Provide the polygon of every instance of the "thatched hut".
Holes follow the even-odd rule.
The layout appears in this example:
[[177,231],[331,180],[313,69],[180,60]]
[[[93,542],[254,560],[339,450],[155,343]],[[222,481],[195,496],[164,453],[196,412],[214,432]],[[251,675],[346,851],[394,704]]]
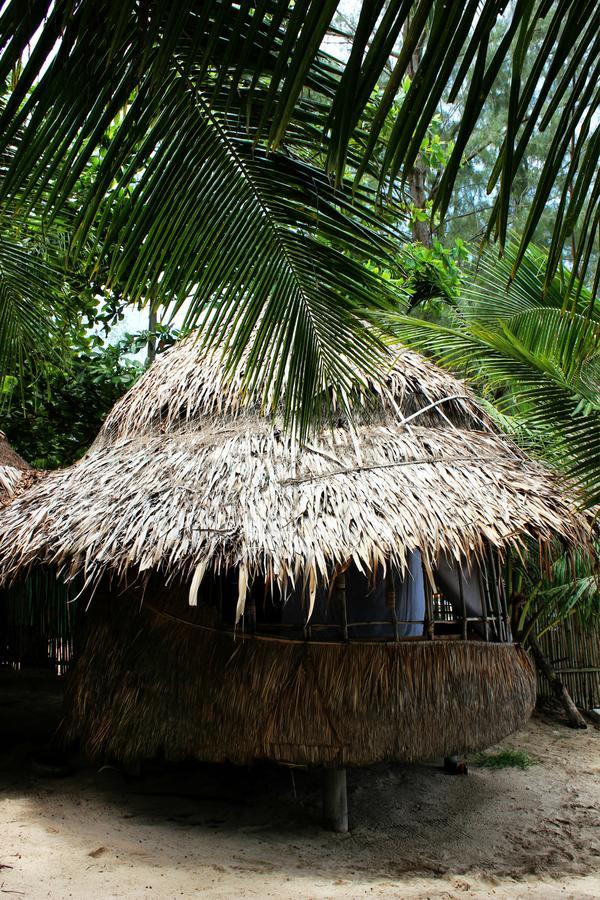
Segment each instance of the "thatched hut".
[[573,544],[586,540],[586,526],[553,476],[498,434],[465,385],[411,351],[397,350],[385,388],[366,383],[354,399],[353,425],[342,415],[302,446],[279,427],[277,419],[242,401],[241,375],[225,376],[219,353],[201,354],[193,336],[163,354],[111,412],[90,452],[75,466],[49,475],[0,514],[0,568],[5,580],[36,566],[53,566],[65,577],[82,576],[88,605],[86,638],[70,681],[68,723],[89,754],[125,760],[155,756],[245,763],[261,759],[332,767],[442,757],[483,748],[516,729],[529,717],[535,698],[535,677],[527,656],[512,640],[500,567],[505,550],[535,541],[543,554],[557,541]]
[[[60,673],[64,671],[70,662],[73,648],[71,611],[67,604],[68,593],[64,584],[57,580],[53,572],[37,568],[20,576],[15,583],[0,588],[0,671],[43,670]],[[0,508],[9,505],[22,493],[45,476],[45,472],[31,467],[11,446],[4,433],[0,431]]]
[[11,501],[19,491],[24,489],[33,481],[34,471],[22,457],[16,452],[7,439],[5,433],[0,430],[0,505]]

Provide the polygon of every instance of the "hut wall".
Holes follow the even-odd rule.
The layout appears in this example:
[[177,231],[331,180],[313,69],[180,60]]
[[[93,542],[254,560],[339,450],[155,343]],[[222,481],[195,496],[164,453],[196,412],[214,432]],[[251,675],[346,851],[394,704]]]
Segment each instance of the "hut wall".
[[[600,708],[600,624],[584,625],[577,616],[573,616],[540,637],[541,648],[567,688],[576,705],[584,709]],[[543,675],[538,673],[538,692],[541,697],[553,697],[552,691]]]
[[165,609],[159,610],[160,597],[147,596],[142,607],[123,597],[96,596],[86,617],[88,635],[67,686],[67,736],[79,738],[87,755],[125,761],[160,756],[170,759],[198,758],[204,761],[246,763],[263,759],[289,763],[362,765],[379,761],[414,761],[477,750],[491,744],[520,727],[530,715],[535,701],[535,676],[527,656],[516,645],[457,640],[341,643],[287,641],[280,638],[234,637],[197,620],[194,624],[175,619]]

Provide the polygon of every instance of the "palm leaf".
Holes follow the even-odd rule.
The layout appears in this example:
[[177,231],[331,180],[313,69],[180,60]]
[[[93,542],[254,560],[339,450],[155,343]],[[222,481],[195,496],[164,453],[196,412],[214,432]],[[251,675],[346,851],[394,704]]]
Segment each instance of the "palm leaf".
[[[517,260],[520,250],[520,242],[513,239],[507,244],[504,254],[499,258],[489,250],[477,262],[476,278],[466,281],[462,293],[462,310],[465,317],[490,324],[511,319],[515,315],[543,308],[551,308],[565,311],[569,310],[597,321],[600,317],[600,312],[594,303],[592,294],[579,279],[573,279],[572,274],[561,269],[549,282],[545,281],[546,264],[548,253],[532,245],[517,267]],[[518,278],[513,274],[518,267]]]
[[22,369],[25,357],[41,367],[50,356],[59,355],[65,323],[74,310],[73,299],[69,292],[67,278],[55,253],[51,252],[39,234],[34,236],[16,232],[4,217],[0,217],[0,379]]
[[537,438],[539,452],[564,469],[572,481],[584,491],[586,503],[591,506],[600,502],[600,355],[598,350],[600,330],[596,305],[589,314],[590,297],[580,294],[580,311],[566,310],[558,279],[554,280],[549,291],[544,293],[543,262],[538,251],[530,249],[514,280],[507,285],[506,276],[512,260],[485,260],[457,313],[453,326],[444,326],[403,315],[392,316],[392,328],[401,340],[411,346],[432,354],[441,364],[460,371],[478,385],[501,415],[500,425],[506,425],[506,416],[516,417],[515,435],[525,432],[528,443]]
[[600,577],[598,569],[598,552],[600,548],[596,542],[591,554],[588,549],[557,553],[549,566],[540,559],[539,553],[533,552],[523,561],[514,556],[510,562],[510,572],[512,583],[519,582],[519,590],[531,599],[526,616],[529,628],[533,627],[539,637],[574,615],[584,627],[596,627],[600,610]]
[[[107,197],[94,185],[75,227],[87,236],[89,223],[98,217],[102,246],[92,246],[89,262],[108,267],[107,286],[117,285],[135,303],[149,298],[171,305],[174,314],[186,305],[186,325],[203,321],[202,340],[207,347],[229,334],[229,366],[234,369],[244,361],[245,388],[272,410],[283,394],[285,419],[304,430],[319,413],[323,386],[334,383],[344,396],[357,376],[374,374],[381,359],[377,340],[363,323],[370,310],[399,304],[400,293],[360,262],[374,252],[394,265],[391,238],[372,217],[370,203],[335,190],[322,172],[297,157],[256,149],[238,124],[238,111],[220,110],[176,68],[165,75],[141,144],[134,148],[127,166]],[[105,159],[98,171],[98,183],[105,183],[113,164]]]
[[[516,262],[521,260],[542,210],[554,193],[558,168],[573,146],[570,181],[579,186],[570,195],[564,187],[547,277],[553,276],[565,241],[579,228],[578,265],[581,275],[590,262],[590,236],[595,234],[600,213],[600,179],[591,191],[584,190],[597,169],[599,144],[597,76],[600,64],[600,8],[594,0],[518,0],[509,6],[502,0],[449,4],[443,0],[394,0],[361,4],[359,20],[346,64],[331,58],[321,48],[338,6],[334,0],[264,0],[234,4],[221,0],[184,0],[176,4],[73,0],[24,3],[8,0],[0,17],[0,74],[6,77],[22,59],[27,58],[0,126],[4,146],[9,144],[16,129],[25,125],[27,138],[6,182],[5,191],[33,190],[51,175],[59,175],[55,200],[68,194],[67,186],[100,144],[123,107],[134,98],[135,115],[128,117],[127,134],[113,134],[118,149],[110,154],[113,176],[118,176],[134,141],[142,139],[147,120],[145,109],[162,90],[163,79],[177,57],[187,76],[202,81],[212,73],[216,93],[244,94],[254,122],[248,136],[273,148],[285,146],[307,96],[318,96],[329,108],[328,114],[312,119],[330,169],[341,185],[345,166],[363,172],[376,161],[379,134],[391,111],[414,48],[422,46],[421,60],[408,93],[399,107],[379,173],[382,187],[407,176],[439,102],[454,102],[462,85],[470,85],[461,111],[457,144],[436,200],[440,213],[447,208],[463,150],[487,98],[498,85],[503,61],[511,61],[510,99],[505,138],[489,187],[500,186],[491,223],[502,243],[505,239],[512,182],[534,132],[548,128],[554,133],[551,149],[539,175],[537,190]],[[367,105],[401,35],[395,67],[378,102],[361,159],[349,160],[348,154]],[[487,56],[492,29],[503,31],[496,53]],[[538,29],[544,28],[543,53],[532,54]]]

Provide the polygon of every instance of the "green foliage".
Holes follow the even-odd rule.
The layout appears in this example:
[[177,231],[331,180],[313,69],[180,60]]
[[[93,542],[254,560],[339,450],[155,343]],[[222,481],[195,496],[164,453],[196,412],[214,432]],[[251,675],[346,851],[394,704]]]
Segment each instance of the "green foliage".
[[39,223],[32,217],[23,225],[14,222],[8,212],[0,210],[0,376],[24,365],[26,359],[40,367],[50,355],[59,355],[64,332],[75,315],[79,305],[74,299],[69,282],[61,266],[61,248],[55,247],[43,232]]
[[409,309],[417,307],[429,317],[441,321],[445,320],[448,303],[453,307],[460,297],[462,282],[462,265],[467,261],[467,250],[463,242],[458,237],[452,247],[444,247],[440,241],[434,239],[431,248],[415,244],[402,253],[403,267],[407,274],[403,285],[410,298]]
[[[451,240],[458,235],[467,242],[479,241],[485,234],[496,197],[495,193],[489,191],[489,177],[504,141],[511,97],[506,89],[511,77],[511,59],[507,56],[502,62],[498,78],[487,96],[464,151],[456,179],[445,225],[445,238]],[[548,157],[560,116],[559,108],[544,131],[533,129],[524,152],[515,170],[507,218],[507,234],[522,233],[535,197],[538,179]],[[568,147],[560,166],[535,229],[535,242],[549,248],[556,221],[556,212],[562,193],[569,188],[567,176],[572,147]],[[524,63],[528,73],[541,57],[548,29],[548,22],[540,19],[532,30],[529,54]],[[499,22],[490,34],[490,53],[496,53],[501,46],[505,33],[505,23]],[[452,108],[448,112],[444,125],[445,134],[455,135],[459,124]],[[572,264],[573,242],[579,243],[578,228],[563,247],[564,258]],[[460,106],[466,100],[468,89],[466,84],[459,92],[456,103]]]
[[515,632],[525,641],[531,632],[539,636],[574,614],[585,627],[596,623],[600,615],[600,571],[597,563],[600,558],[600,545],[596,542],[593,553],[583,549],[562,551],[558,547],[551,564],[543,564],[535,550],[524,559],[515,556],[506,560],[506,579],[510,596],[519,595],[526,598],[514,618]]
[[[540,578],[539,605],[543,607],[546,616],[551,618],[550,627],[576,613],[580,621],[587,625],[600,618],[600,578],[597,559],[579,552],[569,556],[565,554],[557,557],[552,564],[551,570]],[[600,554],[600,546],[596,545],[595,550],[596,554]]]
[[10,442],[29,463],[36,467],[47,469],[68,465],[83,455],[93,441],[107,412],[143,371],[143,365],[127,358],[125,351],[129,349],[129,342],[107,346],[97,335],[86,335],[83,328],[70,334],[70,340],[61,360],[51,359],[41,372],[26,359],[20,376],[5,376],[1,387],[0,423]]
[[511,245],[501,260],[488,255],[473,274],[472,286],[465,290],[448,326],[400,314],[393,317],[392,326],[399,338],[407,344],[430,353],[442,364],[457,370],[478,384],[492,411],[499,410],[501,427],[511,430],[512,418],[515,435],[526,434],[529,451],[534,449],[570,476],[572,482],[581,488],[585,504],[591,507],[600,501],[600,316],[596,300],[570,273],[556,275],[545,288],[543,255],[533,247],[527,252],[523,264],[514,275],[514,264],[519,251],[516,245]]
[[509,768],[519,768],[525,770],[538,762],[525,751],[510,749],[505,749],[494,753],[486,752],[479,753],[475,756],[473,761],[476,766],[498,769]]

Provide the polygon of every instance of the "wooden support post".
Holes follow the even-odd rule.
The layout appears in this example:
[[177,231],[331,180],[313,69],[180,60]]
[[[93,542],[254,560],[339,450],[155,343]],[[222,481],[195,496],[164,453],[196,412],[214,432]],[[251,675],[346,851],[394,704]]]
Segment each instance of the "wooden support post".
[[501,603],[502,605],[506,640],[512,642],[513,638],[511,622],[508,613],[508,602],[504,578],[498,561],[498,579]]
[[465,642],[468,637],[468,629],[466,603],[464,593],[463,579],[460,562],[457,565],[457,571],[461,609],[462,619],[462,637]]
[[344,641],[348,641],[347,603],[346,602],[346,576],[344,571],[338,575],[336,582],[336,590],[340,611],[342,636]]
[[430,640],[434,638],[433,604],[432,599],[432,591],[430,582],[427,576],[424,583],[425,591],[425,601],[426,607],[424,629],[425,634]]
[[485,589],[484,586],[482,574],[482,564],[477,560],[477,572],[480,594],[482,611],[484,622],[484,630],[486,643],[490,639],[489,615]]
[[[308,616],[304,624],[303,629],[303,634],[305,642],[311,642],[313,634],[312,621],[312,617],[309,621]],[[308,601],[307,603],[307,613],[308,615]]]
[[398,641],[399,637],[399,631],[397,614],[396,609],[396,599],[394,578],[391,563],[389,563],[386,570],[385,586],[386,588],[386,607],[390,612],[394,634],[395,641]]
[[504,643],[504,631],[498,591],[498,586],[496,578],[493,556],[491,549],[488,544],[486,548],[486,567],[483,573],[487,588],[490,609],[497,624],[497,640]]
[[322,776],[323,808],[323,823],[325,828],[340,833],[347,833],[348,827],[347,784],[345,768],[324,768]]
[[499,572],[497,569],[494,553],[490,545],[488,545],[488,551],[489,563],[491,570],[491,577],[493,588],[493,594],[498,616],[498,624],[500,639],[503,643],[507,641],[506,617],[503,613],[500,590]]
[[497,624],[497,629],[498,641],[503,642],[503,632],[501,622],[501,612],[497,600],[494,569],[489,544],[486,548],[486,565],[485,576],[488,589],[490,604],[490,608],[495,616]]

